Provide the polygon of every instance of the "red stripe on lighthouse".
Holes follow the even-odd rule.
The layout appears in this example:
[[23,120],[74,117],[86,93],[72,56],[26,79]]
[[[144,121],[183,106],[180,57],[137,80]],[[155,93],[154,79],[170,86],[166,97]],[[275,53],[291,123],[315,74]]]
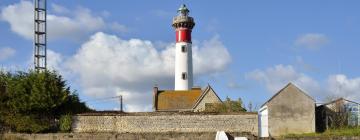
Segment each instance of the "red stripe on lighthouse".
[[191,30],[187,29],[177,29],[176,32],[176,42],[191,42]]

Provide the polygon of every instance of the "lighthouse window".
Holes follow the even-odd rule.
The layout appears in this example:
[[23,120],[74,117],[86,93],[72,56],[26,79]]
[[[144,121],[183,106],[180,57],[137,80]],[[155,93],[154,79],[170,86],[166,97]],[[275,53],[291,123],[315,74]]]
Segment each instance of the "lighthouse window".
[[182,79],[185,80],[187,79],[187,74],[188,73],[184,72],[182,74]]
[[186,45],[182,45],[181,48],[182,52],[187,52],[187,50]]

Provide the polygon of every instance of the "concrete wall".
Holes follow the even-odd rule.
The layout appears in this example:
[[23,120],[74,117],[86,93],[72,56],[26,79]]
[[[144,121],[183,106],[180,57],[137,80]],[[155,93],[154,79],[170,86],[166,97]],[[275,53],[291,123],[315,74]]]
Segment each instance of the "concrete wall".
[[167,115],[137,115],[133,116],[129,115],[109,115],[105,116],[87,115],[79,115],[73,117],[73,121],[72,130],[75,132],[111,132],[124,133],[131,132],[129,133],[158,132],[215,132],[220,130],[228,132],[249,132],[253,134],[257,135],[257,114],[245,113],[247,114],[233,114],[221,115],[201,114],[181,115],[177,114]]
[[292,84],[284,89],[278,94],[269,102],[267,104],[269,111],[269,134],[272,136],[277,136],[287,134],[306,133],[315,132],[315,102],[308,96],[299,89]]

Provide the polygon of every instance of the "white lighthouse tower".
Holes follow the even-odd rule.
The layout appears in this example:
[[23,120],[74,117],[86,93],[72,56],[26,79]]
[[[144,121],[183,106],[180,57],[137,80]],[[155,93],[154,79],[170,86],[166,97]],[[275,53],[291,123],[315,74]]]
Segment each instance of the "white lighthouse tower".
[[176,32],[176,46],[175,67],[175,90],[190,90],[193,86],[193,73],[192,54],[192,50],[191,33],[193,28],[195,24],[193,18],[188,15],[189,11],[185,5],[183,4],[178,10],[178,16],[174,17],[172,26],[175,28]]

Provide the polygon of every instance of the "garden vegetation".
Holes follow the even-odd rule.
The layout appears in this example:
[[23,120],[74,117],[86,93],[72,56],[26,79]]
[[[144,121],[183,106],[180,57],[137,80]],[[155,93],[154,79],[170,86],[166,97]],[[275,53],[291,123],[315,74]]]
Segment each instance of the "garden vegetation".
[[226,97],[226,100],[221,103],[215,103],[205,104],[205,112],[245,112],[247,111],[244,106],[242,101],[240,97],[238,100],[232,100],[228,97]]

